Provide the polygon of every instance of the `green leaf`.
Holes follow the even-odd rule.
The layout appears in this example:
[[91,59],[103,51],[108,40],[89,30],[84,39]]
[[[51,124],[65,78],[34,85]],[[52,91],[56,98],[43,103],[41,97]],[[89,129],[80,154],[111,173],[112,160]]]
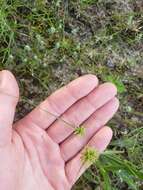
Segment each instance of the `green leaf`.
[[120,157],[114,154],[113,155],[107,154],[105,156],[101,155],[102,164],[103,164],[105,170],[108,171],[115,172],[119,170],[126,170],[130,176],[134,176],[135,177],[139,180],[143,180],[143,172],[142,172],[132,163],[130,161],[121,159]]
[[110,177],[109,176],[105,169],[100,165],[102,164],[98,165],[99,169],[104,181],[103,184],[103,189],[106,190],[112,190]]
[[137,190],[138,189],[136,185],[135,184],[135,179],[133,180],[132,176],[130,176],[128,172],[124,170],[120,170],[116,172],[117,176],[119,176],[120,180],[126,182],[129,186],[130,187],[134,190]]
[[126,90],[125,86],[122,81],[119,77],[115,77],[115,76],[110,75],[106,77],[105,76],[105,80],[111,82],[115,84],[119,93],[122,93],[126,91]]

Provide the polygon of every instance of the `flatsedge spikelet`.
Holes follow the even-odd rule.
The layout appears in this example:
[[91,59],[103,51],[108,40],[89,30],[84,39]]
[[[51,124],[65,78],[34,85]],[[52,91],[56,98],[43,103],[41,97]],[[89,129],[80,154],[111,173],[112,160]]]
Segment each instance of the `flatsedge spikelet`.
[[91,165],[91,164],[95,163],[98,159],[99,157],[99,153],[95,148],[88,146],[86,147],[85,148],[85,149],[82,154],[81,159],[83,162],[83,163],[87,164],[86,163]]
[[95,148],[90,146],[86,146],[83,151],[81,155],[81,161],[82,163],[80,169],[79,167],[78,176],[82,170],[82,169],[86,167],[86,168],[95,163],[98,159],[100,154],[99,153]]
[[84,136],[85,134],[85,127],[83,126],[78,126],[80,127],[76,127],[74,131],[74,134],[77,135]]

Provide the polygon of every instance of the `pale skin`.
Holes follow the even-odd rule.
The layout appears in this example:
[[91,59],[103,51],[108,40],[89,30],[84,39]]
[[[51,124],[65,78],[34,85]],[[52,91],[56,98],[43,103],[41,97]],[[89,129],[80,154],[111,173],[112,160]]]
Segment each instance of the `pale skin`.
[[[19,89],[15,77],[8,71],[4,70],[0,72],[0,190],[70,190],[82,173],[87,169],[87,165],[82,166],[82,162],[81,158],[85,146],[91,146],[101,153],[106,149],[112,137],[112,130],[108,127],[104,125],[111,119],[117,110],[119,105],[118,99],[115,97],[117,92],[116,87],[110,83],[106,83],[99,85],[97,77],[91,74],[83,76],[73,81],[55,92],[51,95],[30,113],[22,119],[15,123],[13,123],[16,105],[19,99]],[[73,134],[73,128],[68,126],[60,120],[56,120],[56,118],[43,110],[46,110],[57,115],[61,118],[76,126],[83,124],[82,125],[87,129],[84,137]]]

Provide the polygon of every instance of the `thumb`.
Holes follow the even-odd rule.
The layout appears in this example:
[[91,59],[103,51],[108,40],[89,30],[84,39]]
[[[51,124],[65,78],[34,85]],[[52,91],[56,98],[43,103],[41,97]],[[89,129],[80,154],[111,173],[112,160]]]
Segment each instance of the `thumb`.
[[12,132],[12,127],[15,111],[16,106],[19,98],[19,90],[18,85],[15,78],[12,73],[6,70],[4,70],[0,72],[0,147],[8,144],[11,142]]

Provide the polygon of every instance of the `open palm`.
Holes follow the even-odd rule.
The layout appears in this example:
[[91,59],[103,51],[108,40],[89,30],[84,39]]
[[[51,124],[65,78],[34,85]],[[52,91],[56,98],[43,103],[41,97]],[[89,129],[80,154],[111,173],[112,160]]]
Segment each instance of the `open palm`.
[[[79,78],[55,92],[50,96],[30,113],[22,119],[13,124],[13,120],[15,112],[15,108],[18,101],[19,91],[17,83],[13,75],[8,71],[5,70],[0,73],[0,190],[69,190],[79,177],[85,170],[87,166],[82,167],[81,155],[83,150],[86,145],[93,147],[100,152],[104,151],[112,137],[112,131],[109,127],[105,127],[106,122],[114,115],[118,107],[118,101],[115,97],[116,93],[116,87],[110,83],[106,83],[99,85],[96,76],[92,75],[86,75]],[[81,125],[85,127],[86,132],[84,136],[75,135],[73,128],[68,126],[62,119],[71,124],[77,126]],[[52,113],[61,119],[56,119],[52,114],[48,114],[48,112]]]

